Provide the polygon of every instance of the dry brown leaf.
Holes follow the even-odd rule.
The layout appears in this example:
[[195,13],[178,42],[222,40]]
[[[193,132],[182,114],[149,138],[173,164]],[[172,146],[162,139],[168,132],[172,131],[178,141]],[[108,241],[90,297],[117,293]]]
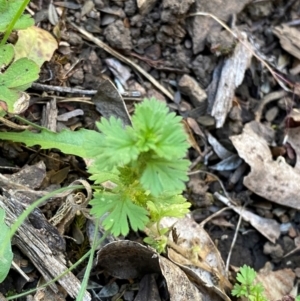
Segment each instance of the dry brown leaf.
[[184,120],[183,121],[184,127],[186,132],[188,136],[188,140],[191,145],[199,154],[201,156],[203,155],[201,150],[198,145],[197,141],[196,141],[191,129],[190,125]]
[[232,136],[231,139],[241,158],[242,158],[250,165],[251,171],[248,176],[244,178],[244,184],[248,189],[265,198],[278,204],[291,207],[300,210],[300,186],[298,185],[300,182],[300,175],[297,169],[294,168],[286,163],[283,157],[279,157],[276,161],[273,160],[271,152],[266,141],[254,132],[251,127],[251,122],[245,125],[242,135]]
[[223,261],[219,252],[205,230],[191,219],[187,217],[179,220],[174,224],[172,233],[170,234],[170,238],[168,252],[168,257],[175,263],[182,268],[189,277],[200,287],[209,291],[209,295],[212,300],[216,300],[220,298],[227,301],[231,299],[226,295],[225,288],[232,287],[226,277],[225,268]]
[[276,271],[271,271],[271,264],[267,262],[263,269],[260,270],[257,274],[256,280],[264,286],[265,290],[264,292],[268,300],[281,300],[282,297],[289,294],[292,291],[295,278],[295,273],[290,269],[284,269]]

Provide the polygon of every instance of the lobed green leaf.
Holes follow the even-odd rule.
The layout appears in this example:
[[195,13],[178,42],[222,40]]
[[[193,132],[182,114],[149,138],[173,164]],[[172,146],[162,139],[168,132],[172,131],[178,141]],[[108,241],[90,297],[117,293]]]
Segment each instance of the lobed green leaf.
[[180,122],[182,118],[170,112],[165,104],[154,99],[146,99],[141,103],[136,106],[135,113],[132,119],[132,124],[134,132],[137,138],[137,145],[141,153],[142,152],[147,152],[151,150],[155,152],[160,157],[168,159],[180,158],[185,156],[188,147],[187,138],[182,125]]
[[90,203],[92,206],[91,213],[96,217],[101,217],[105,216],[104,221],[103,219],[102,224],[105,230],[109,230],[115,236],[119,236],[120,234],[126,236],[129,232],[129,222],[131,227],[134,231],[143,230],[149,219],[147,215],[149,213],[145,209],[139,206],[134,204],[131,200],[123,196],[109,192],[103,191],[98,191],[94,193],[94,199]]
[[103,142],[100,147],[96,150],[93,151],[96,156],[97,163],[104,165],[108,168],[111,168],[115,166],[121,166],[126,164],[133,160],[136,160],[138,155],[138,150],[134,140],[129,129],[128,130],[124,129],[123,125],[121,120],[114,117],[112,117],[108,120],[103,118],[100,123],[97,123],[97,126],[102,133]]
[[162,158],[157,158],[153,157],[148,159],[146,166],[142,174],[141,179],[141,183],[146,190],[150,190],[155,197],[164,192],[173,192],[182,191],[185,187],[184,181],[188,180],[187,174],[187,170],[189,165],[189,160],[179,159],[172,161]]
[[244,266],[240,268],[240,272],[237,275],[237,280],[241,283],[246,285],[250,285],[253,284],[254,280],[256,276],[256,273],[254,269],[246,265],[244,265]]

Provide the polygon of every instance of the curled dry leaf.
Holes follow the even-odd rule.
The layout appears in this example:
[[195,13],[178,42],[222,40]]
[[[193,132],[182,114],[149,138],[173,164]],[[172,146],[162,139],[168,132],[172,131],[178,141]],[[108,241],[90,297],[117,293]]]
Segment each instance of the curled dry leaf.
[[202,153],[202,152],[193,134],[192,129],[194,130],[190,125],[192,119],[195,123],[197,122],[193,120],[195,119],[189,118],[188,118],[190,122],[183,120],[184,127],[186,132],[187,132],[188,136],[188,140],[192,147],[198,152],[201,157]]
[[291,207],[298,210],[300,209],[300,187],[298,184],[300,181],[300,176],[298,170],[287,164],[283,157],[278,157],[276,161],[273,160],[271,152],[266,141],[254,132],[251,127],[251,122],[245,125],[242,134],[230,138],[232,141],[240,156],[242,158],[250,165],[251,171],[249,175],[244,178],[244,185],[253,192],[269,200],[282,205]]
[[166,280],[167,286],[171,301],[200,300],[198,301],[207,300],[189,280],[183,271],[167,259],[161,256],[151,249],[137,242],[127,241],[123,240],[123,241],[112,242],[103,247],[98,253],[96,269],[103,269],[112,276],[121,279],[133,279],[139,277],[141,278],[145,275],[155,273],[162,273]]

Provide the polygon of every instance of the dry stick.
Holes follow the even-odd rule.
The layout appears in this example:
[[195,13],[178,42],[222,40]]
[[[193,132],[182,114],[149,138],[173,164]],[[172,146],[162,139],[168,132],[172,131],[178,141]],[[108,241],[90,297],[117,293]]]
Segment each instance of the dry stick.
[[75,28],[82,34],[84,35],[84,37],[91,41],[104,50],[123,62],[135,69],[145,77],[157,88],[163,93],[171,100],[173,100],[173,96],[171,92],[170,92],[164,87],[156,80],[143,69],[138,65],[126,57],[122,55],[107,45],[99,39],[94,37],[94,36],[82,28],[79,27],[75,24],[72,21],[68,20],[68,23]]
[[[38,83],[33,83],[31,87],[38,90],[45,91],[52,91],[56,92],[74,94],[90,95],[94,96],[97,92],[97,90],[86,90],[74,88],[57,86],[47,85],[42,84]],[[142,94],[138,91],[126,91],[121,93],[120,94],[124,97],[132,97],[130,98],[140,97],[141,95]]]
[[236,242],[237,237],[238,233],[238,229],[239,230],[242,218],[242,214],[244,207],[244,205],[241,211],[236,229],[232,242],[228,255],[226,262],[225,271],[226,275],[228,275],[229,267],[229,265],[233,249]]
[[231,33],[233,37],[239,41],[243,46],[251,52],[253,56],[259,60],[269,71],[281,87],[285,90],[289,92],[291,92],[281,81],[281,80],[286,83],[291,84],[290,82],[289,82],[283,77],[274,71],[270,65],[257,55],[255,51],[246,44],[248,43],[244,43],[242,38],[232,30],[222,21],[214,15],[209,13],[203,12],[197,12],[195,13],[189,14],[188,17],[199,16],[207,16],[212,18],[213,19],[217,22],[230,33]]
[[30,277],[27,276],[23,271],[15,262],[16,261],[12,261],[12,265],[21,275],[27,282],[30,282]]

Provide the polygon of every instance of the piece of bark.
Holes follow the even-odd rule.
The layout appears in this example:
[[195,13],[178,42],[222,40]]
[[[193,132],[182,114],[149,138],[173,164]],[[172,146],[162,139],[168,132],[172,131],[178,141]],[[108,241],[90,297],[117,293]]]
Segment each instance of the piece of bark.
[[[61,274],[67,269],[65,262],[64,255],[59,251],[51,250],[47,243],[47,235],[43,235],[42,231],[38,230],[32,225],[27,218],[19,228],[13,239],[18,248],[26,255],[40,272],[47,282]],[[0,207],[4,209],[6,213],[6,217],[5,222],[10,228],[12,225],[23,211],[22,205],[13,196],[7,197],[0,195]],[[76,298],[80,289],[81,285],[80,281],[70,272],[58,280],[58,281],[71,297]],[[85,292],[83,300],[86,301],[91,301],[90,293]],[[58,287],[52,283],[51,288],[54,292],[58,292]]]
[[56,128],[58,111],[57,109],[56,102],[56,97],[46,104],[46,105],[43,109],[41,125],[54,132],[56,132]]
[[224,61],[221,73],[216,86],[216,90],[210,91],[209,100],[214,98],[214,101],[211,112],[208,112],[215,118],[216,122],[216,128],[220,128],[224,125],[227,115],[231,108],[234,97],[235,90],[243,81],[245,72],[249,65],[252,55],[251,50],[251,45],[247,41],[245,36],[243,43],[239,42],[236,47],[232,55]]

